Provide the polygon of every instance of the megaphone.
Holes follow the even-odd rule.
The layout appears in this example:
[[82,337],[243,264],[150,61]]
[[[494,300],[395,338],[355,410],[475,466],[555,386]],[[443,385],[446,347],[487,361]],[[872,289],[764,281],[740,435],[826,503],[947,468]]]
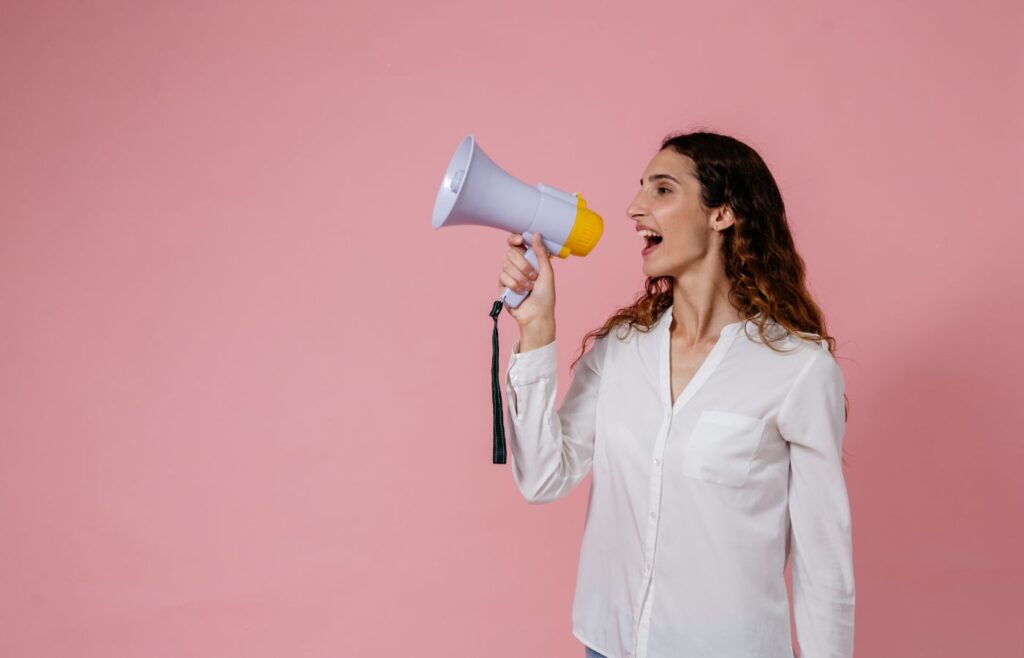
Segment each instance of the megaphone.
[[[502,170],[477,145],[472,133],[463,139],[450,160],[435,201],[432,222],[433,229],[454,225],[482,225],[522,234],[526,245],[531,245],[534,233],[540,233],[548,253],[563,258],[572,254],[586,256],[598,242],[603,230],[603,219],[588,208],[583,198],[540,183],[532,187]],[[490,316],[494,322],[492,339],[491,384],[494,428],[493,445],[493,464],[506,464],[506,449],[504,437],[504,417],[498,380],[498,316],[504,304],[515,309],[529,294],[529,289],[521,294],[506,287],[500,298],[492,305]],[[535,270],[539,270],[537,258],[531,246],[523,254]]]
[[[481,225],[522,234],[527,249],[524,255],[535,270],[539,270],[536,255],[531,246],[534,233],[540,233],[548,253],[563,258],[587,255],[598,242],[603,230],[603,219],[587,207],[584,199],[577,193],[570,194],[542,183],[533,187],[505,172],[486,155],[471,134],[463,139],[450,160],[435,201],[432,222],[433,229],[455,225]],[[517,308],[530,292],[518,293],[506,287],[498,301],[512,308]]]

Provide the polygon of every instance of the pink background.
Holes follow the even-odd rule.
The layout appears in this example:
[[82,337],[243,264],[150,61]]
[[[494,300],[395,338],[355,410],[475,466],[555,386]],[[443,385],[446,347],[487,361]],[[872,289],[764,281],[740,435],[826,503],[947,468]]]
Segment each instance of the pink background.
[[[858,582],[857,647],[859,656],[1012,656],[1022,651],[1024,405],[1021,401],[1024,166],[1024,6],[1019,2],[717,3],[392,3],[388,2],[2,3],[0,28],[0,656],[47,656],[583,656],[570,631],[570,609],[589,481],[555,505],[531,506],[519,496],[508,465],[491,464],[490,317],[507,235],[477,227],[428,228],[433,201],[449,156],[470,131],[496,163],[523,180],[580,192],[607,221],[601,245],[587,258],[556,262],[561,400],[580,338],[641,289],[640,243],[624,213],[643,169],[669,131],[703,127],[742,138],[761,152],[779,181],[811,285],[837,340],[851,407],[846,443]],[[505,312],[500,318],[502,371],[517,328]]]

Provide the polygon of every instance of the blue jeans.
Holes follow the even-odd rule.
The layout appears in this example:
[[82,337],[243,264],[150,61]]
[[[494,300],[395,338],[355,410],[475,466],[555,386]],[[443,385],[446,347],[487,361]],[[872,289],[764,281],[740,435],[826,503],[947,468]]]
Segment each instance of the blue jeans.
[[599,653],[590,647],[585,645],[586,652],[585,654],[585,658],[606,658],[604,655]]

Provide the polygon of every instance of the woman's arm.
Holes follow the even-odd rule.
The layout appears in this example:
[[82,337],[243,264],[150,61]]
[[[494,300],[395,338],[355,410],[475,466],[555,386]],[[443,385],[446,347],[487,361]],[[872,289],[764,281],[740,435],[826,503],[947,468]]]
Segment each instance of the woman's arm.
[[506,377],[508,404],[508,439],[515,481],[524,498],[533,503],[547,503],[567,495],[586,475],[592,464],[596,424],[596,402],[606,347],[607,336],[597,339],[578,362],[568,391],[558,412],[554,410],[557,390],[556,340],[540,347],[519,353],[519,340],[513,346]]
[[817,351],[796,379],[780,408],[777,421],[780,432],[790,445],[789,498],[788,508],[792,534],[792,570],[795,623],[802,658],[835,658],[853,656],[855,590],[853,569],[851,515],[842,467],[842,442],[845,430],[844,397],[845,384],[842,372],[831,353],[824,349]]

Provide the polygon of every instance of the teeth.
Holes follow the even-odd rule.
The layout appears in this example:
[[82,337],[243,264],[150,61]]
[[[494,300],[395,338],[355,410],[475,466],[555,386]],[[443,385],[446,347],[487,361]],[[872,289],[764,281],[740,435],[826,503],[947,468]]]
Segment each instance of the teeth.
[[641,236],[645,238],[652,237],[662,237],[658,233],[646,229],[642,229],[638,231]]

